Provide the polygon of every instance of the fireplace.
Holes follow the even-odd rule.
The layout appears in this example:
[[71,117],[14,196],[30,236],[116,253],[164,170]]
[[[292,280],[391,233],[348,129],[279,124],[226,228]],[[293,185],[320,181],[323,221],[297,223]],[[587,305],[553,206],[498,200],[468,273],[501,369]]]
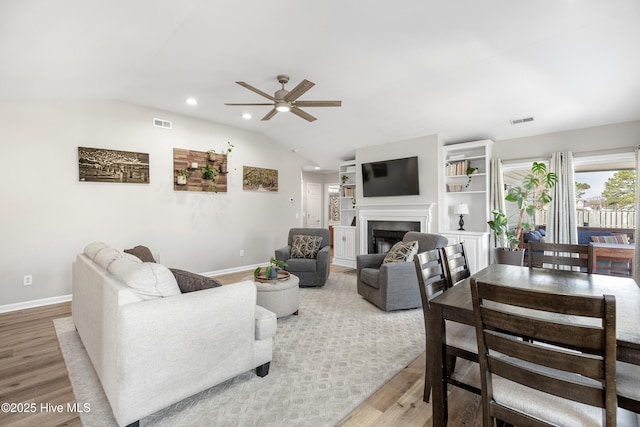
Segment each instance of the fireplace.
[[[398,240],[399,242],[407,231],[417,231],[426,233],[430,232],[431,208],[436,204],[428,204],[394,205],[358,206],[358,229],[359,239],[358,252],[362,254],[387,252]],[[374,230],[377,230],[374,238]]]
[[367,253],[385,253],[389,251],[394,244],[402,240],[405,233],[409,231],[420,231],[420,222],[414,221],[368,221],[368,244]]

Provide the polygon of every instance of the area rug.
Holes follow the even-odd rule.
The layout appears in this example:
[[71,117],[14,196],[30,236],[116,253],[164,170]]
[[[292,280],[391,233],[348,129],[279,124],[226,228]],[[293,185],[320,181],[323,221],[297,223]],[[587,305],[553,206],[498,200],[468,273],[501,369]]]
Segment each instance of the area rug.
[[[327,284],[322,288],[300,288],[300,314],[279,319],[274,342],[273,358],[269,374],[263,378],[257,377],[253,370],[186,399],[141,420],[140,426],[333,426],[424,351],[425,340],[422,310],[418,309],[387,313],[380,310],[357,294],[355,272],[331,273]],[[70,318],[55,320],[55,327],[73,388],[77,403],[90,405],[91,411],[80,414],[84,426],[116,426],[106,397]]]

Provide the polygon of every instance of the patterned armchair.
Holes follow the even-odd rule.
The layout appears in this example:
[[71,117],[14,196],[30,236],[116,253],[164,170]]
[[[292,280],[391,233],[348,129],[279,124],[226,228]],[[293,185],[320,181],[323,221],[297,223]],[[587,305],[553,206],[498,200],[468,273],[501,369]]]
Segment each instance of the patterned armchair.
[[300,287],[320,287],[324,285],[329,275],[330,265],[330,234],[328,229],[312,228],[292,228],[289,232],[287,242],[287,246],[275,250],[275,259],[285,261],[288,265],[285,269],[299,278],[300,282]]

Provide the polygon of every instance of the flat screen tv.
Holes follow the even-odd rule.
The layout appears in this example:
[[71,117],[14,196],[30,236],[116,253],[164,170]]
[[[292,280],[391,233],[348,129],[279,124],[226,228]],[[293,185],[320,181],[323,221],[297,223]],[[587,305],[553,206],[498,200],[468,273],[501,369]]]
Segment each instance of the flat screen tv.
[[419,184],[418,161],[417,157],[403,158],[362,164],[363,194],[364,197],[403,196],[408,195],[419,195]]

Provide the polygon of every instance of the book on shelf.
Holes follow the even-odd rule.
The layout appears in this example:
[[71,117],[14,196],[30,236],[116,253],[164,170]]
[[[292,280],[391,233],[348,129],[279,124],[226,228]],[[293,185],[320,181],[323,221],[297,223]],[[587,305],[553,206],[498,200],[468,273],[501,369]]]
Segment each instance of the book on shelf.
[[471,163],[467,160],[463,160],[461,161],[450,161],[447,166],[447,176],[452,176],[465,175],[467,170]]

